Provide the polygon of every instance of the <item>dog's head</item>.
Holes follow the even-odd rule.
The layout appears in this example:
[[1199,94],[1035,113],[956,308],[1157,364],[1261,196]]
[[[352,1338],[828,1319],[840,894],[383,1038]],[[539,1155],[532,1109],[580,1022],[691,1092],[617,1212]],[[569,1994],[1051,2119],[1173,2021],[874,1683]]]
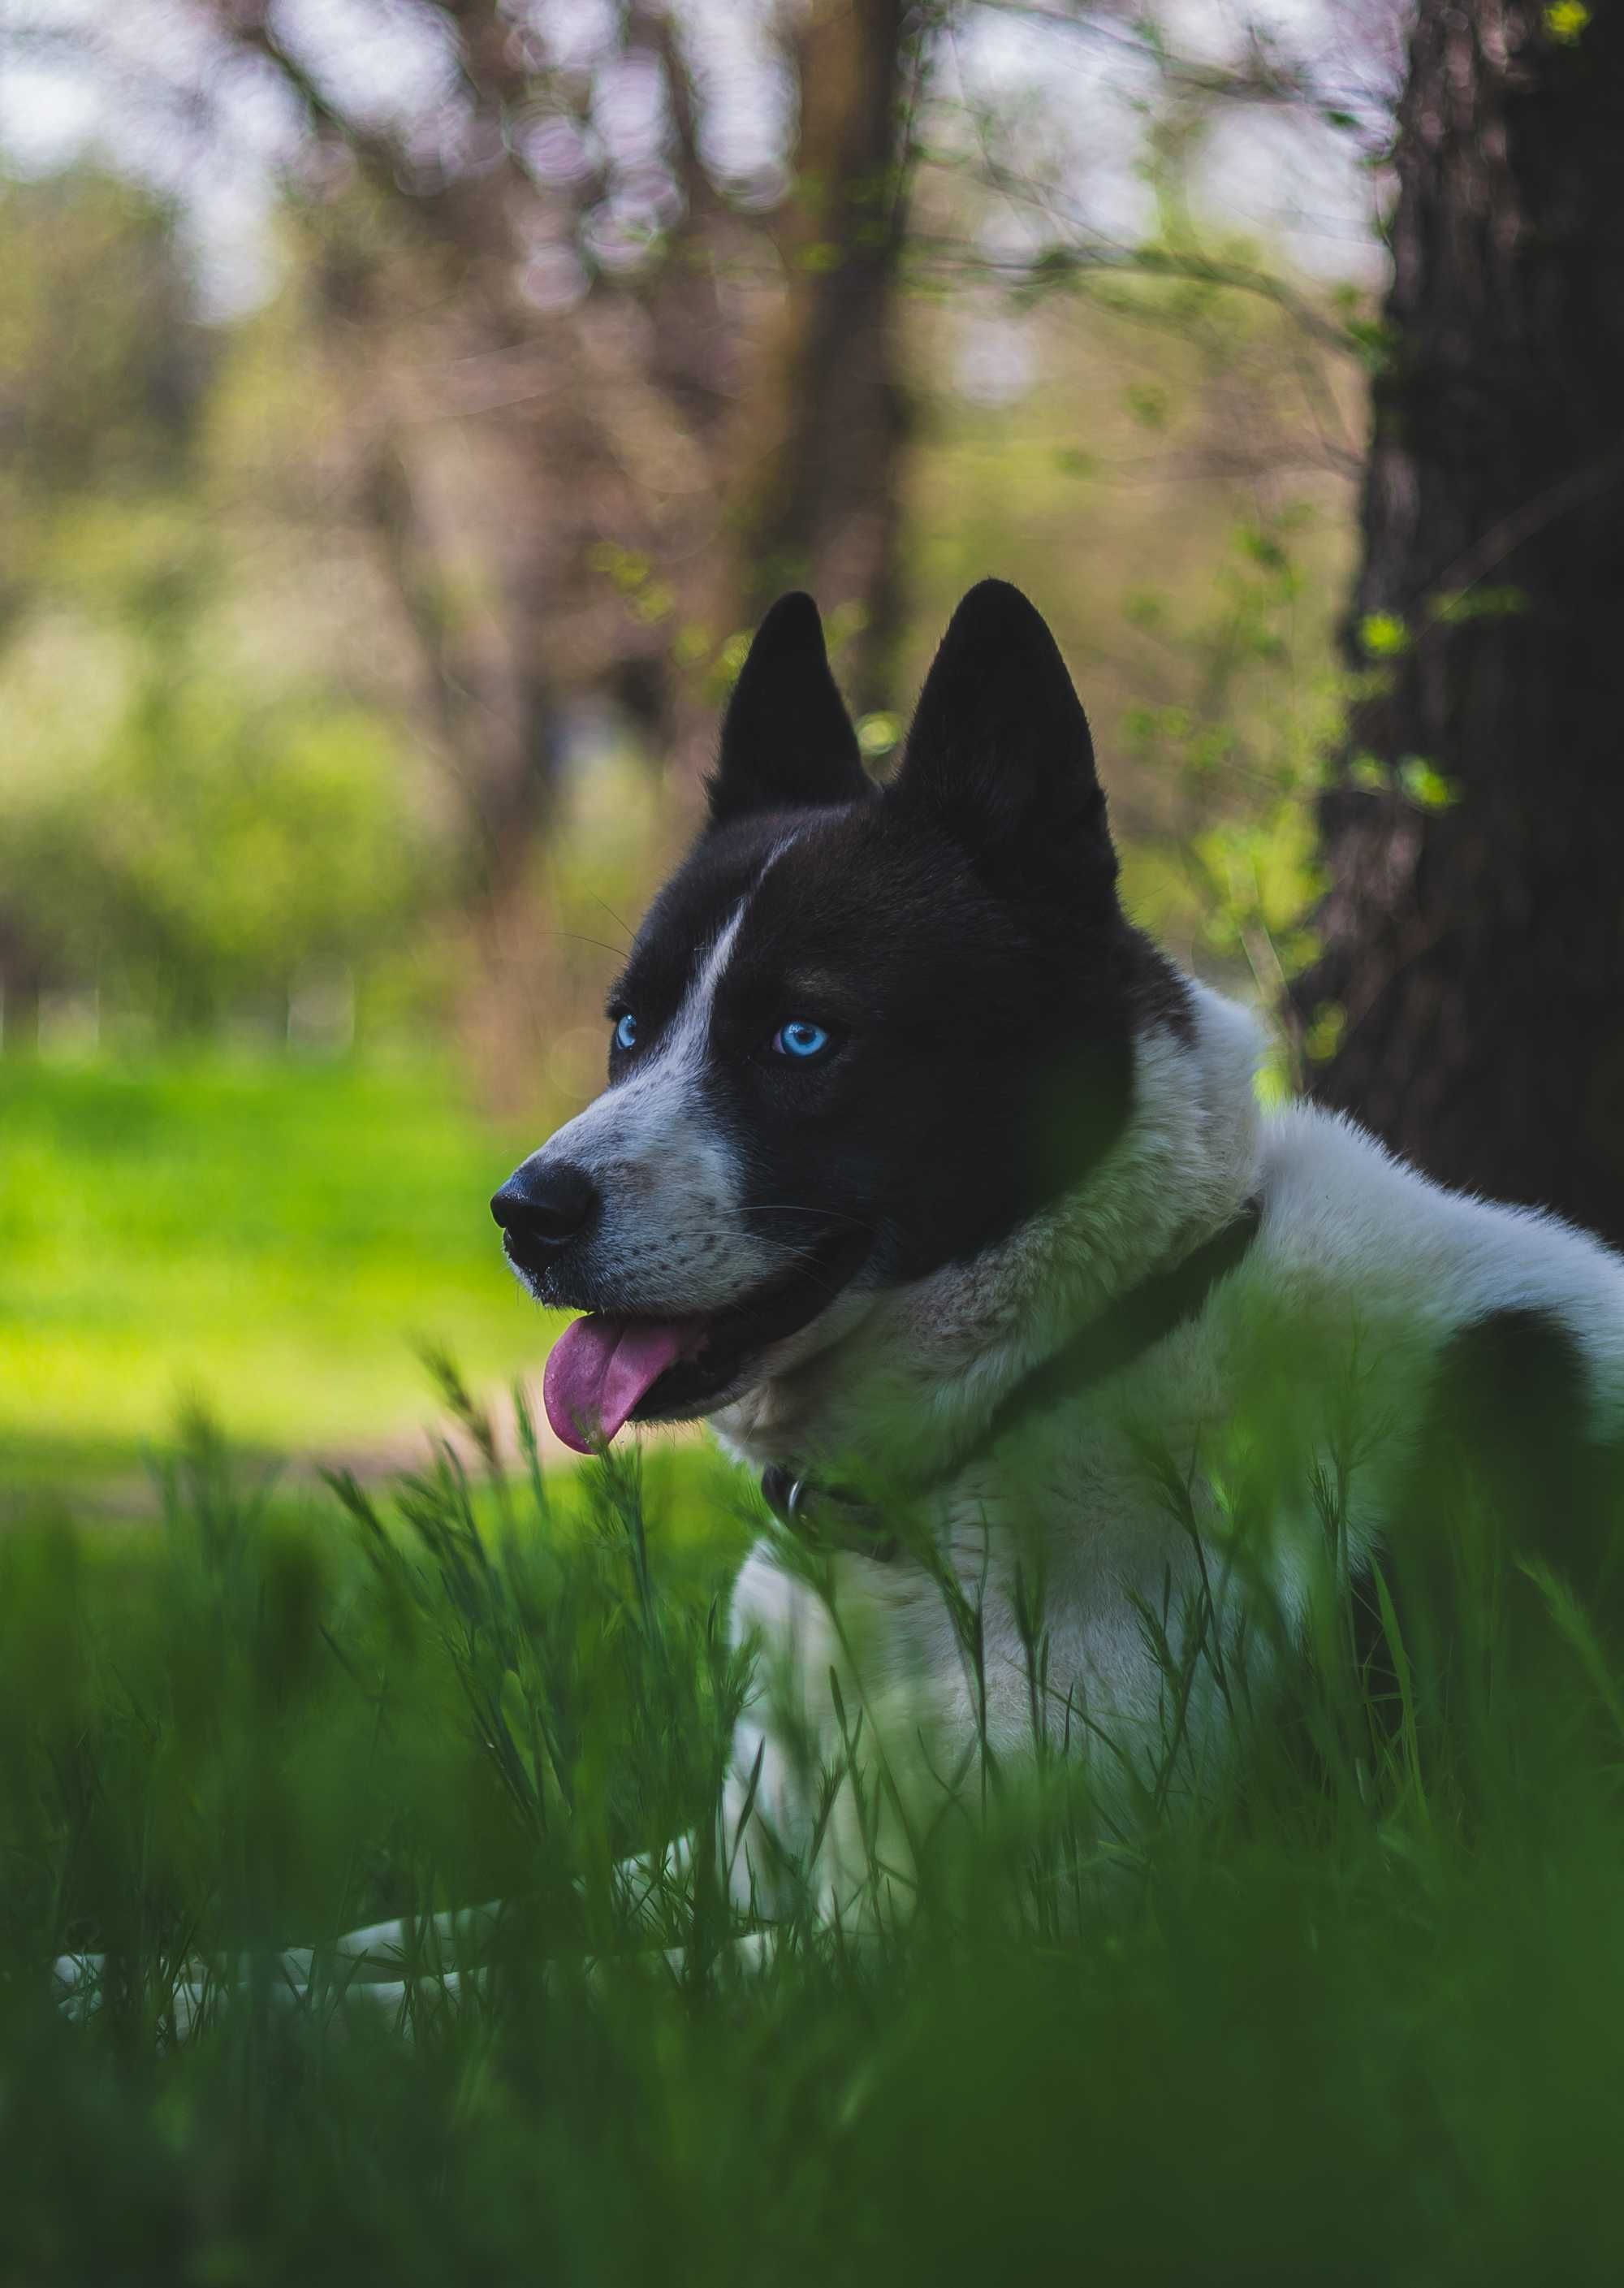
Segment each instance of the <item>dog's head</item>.
[[607,1088],[518,1170],[492,1203],[511,1263],[539,1301],[582,1312],[550,1359],[544,1394],[553,1427],[581,1449],[623,1425],[709,1415],[850,1324],[852,1299],[977,1255],[1082,1174],[1120,1131],[1130,1104],[1134,1037],[1153,1017],[1178,1020],[1179,981],[1120,913],[1113,850],[1086,719],[1047,626],[1018,591],[987,581],[961,603],[929,673],[896,778],[876,789],[828,668],[817,609],[804,595],[781,599],[760,627],[726,711],[705,831],[651,909],[610,999]]

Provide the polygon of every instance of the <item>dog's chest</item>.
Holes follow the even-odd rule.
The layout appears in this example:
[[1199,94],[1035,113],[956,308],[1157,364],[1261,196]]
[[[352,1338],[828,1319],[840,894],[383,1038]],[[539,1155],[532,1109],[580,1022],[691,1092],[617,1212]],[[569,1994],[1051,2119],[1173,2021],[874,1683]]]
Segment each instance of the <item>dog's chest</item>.
[[[1156,1377],[1137,1377],[1133,1406],[1081,1400],[969,1466],[931,1494],[919,1519],[940,1560],[938,1576],[905,1551],[889,1563],[844,1553],[808,1574],[777,1539],[758,1544],[741,1573],[733,1606],[733,1637],[756,1648],[755,1687],[737,1737],[731,1819],[765,1823],[793,1861],[818,1844],[820,1898],[825,1911],[872,1853],[849,1768],[866,1772],[870,1815],[906,1827],[905,1804],[926,1820],[986,1754],[1017,1760],[1030,1752],[1035,1720],[1061,1743],[1097,1723],[1149,1739],[1163,1684],[1146,1649],[1141,1609],[1187,1593],[1198,1570],[1186,1525],[1168,1506],[1144,1448],[1142,1418],[1160,1413],[1162,1439],[1186,1479],[1196,1469],[1198,1415],[1211,1402],[1216,1366],[1184,1347]],[[844,1767],[849,1775],[829,1810],[829,1781]]]

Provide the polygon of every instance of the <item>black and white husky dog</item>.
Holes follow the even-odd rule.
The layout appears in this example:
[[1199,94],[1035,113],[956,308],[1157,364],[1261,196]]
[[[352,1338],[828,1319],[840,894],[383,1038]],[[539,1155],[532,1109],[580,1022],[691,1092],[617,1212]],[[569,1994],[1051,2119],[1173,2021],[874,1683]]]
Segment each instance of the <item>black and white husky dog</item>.
[[[1328,1535],[1344,1581],[1369,1563],[1397,1513],[1439,1386],[1492,1365],[1499,1392],[1559,1387],[1573,1439],[1624,1433],[1624,1261],[1557,1219],[1443,1191],[1350,1123],[1303,1104],[1260,1109],[1258,1029],[1246,1011],[1183,974],[1125,918],[1088,722],[1046,624],[1017,589],[988,580],[963,600],[928,675],[896,776],[871,783],[808,597],[786,596],[762,623],[726,712],[703,832],[652,907],[610,1000],[607,1087],[518,1169],[492,1202],[508,1257],[538,1302],[579,1312],[549,1359],[543,1398],[558,1435],[582,1451],[635,1425],[709,1419],[778,1515],[736,1583],[733,1630],[757,1648],[757,1686],[739,1725],[725,1831],[734,1892],[770,1906],[788,1865],[828,1912],[847,1914],[875,1857],[853,1786],[827,1800],[857,1705],[890,1757],[887,1795],[960,1771],[977,1744],[1005,1759],[1030,1751],[1034,1728],[1033,1583],[1042,1582],[1044,1697],[1148,1754],[1165,1711],[1165,1680],[1144,1616],[1214,1577],[1265,1591],[1287,1631],[1306,1627]],[[1216,1696],[1197,1691],[1191,1735],[1223,1730]]]
[[[1481,1380],[1485,1437],[1539,1400],[1546,1439],[1598,1449],[1624,1436],[1624,1260],[1552,1218],[1441,1190],[1348,1122],[1303,1104],[1259,1108],[1259,1031],[1246,1011],[1183,974],[1125,918],[1088,723],[1045,623],[1015,588],[989,580],[963,599],[929,673],[895,778],[869,783],[809,598],[785,597],[763,622],[727,709],[703,832],[650,910],[610,1001],[607,1088],[517,1170],[492,1202],[508,1258],[538,1302],[579,1312],[548,1360],[543,1399],[558,1435],[584,1451],[637,1425],[709,1419],[776,1514],[736,1582],[731,1626],[757,1654],[716,1838],[733,1896],[755,1911],[812,1908],[850,1928],[878,1906],[872,1871],[904,1867],[908,1789],[938,1801],[980,1756],[1030,1757],[1037,1736],[1113,1744],[1122,1774],[1164,1749],[1166,1664],[1147,1619],[1216,1590],[1220,1636],[1266,1604],[1273,1653],[1311,1628],[1319,1589],[1347,1587],[1417,1515],[1415,1463],[1441,1393]],[[327,1950],[367,2001],[398,2009],[423,1928],[386,1923]],[[1191,1787],[1226,1728],[1207,1664],[1178,1714]],[[433,1940],[465,1977],[501,1909],[439,1917]],[[67,2006],[94,2006],[98,1958],[57,1966]],[[178,2025],[220,1982],[202,1966],[176,1993]],[[281,1958],[289,1995],[307,1990],[313,1956],[298,1949]],[[1582,1482],[1557,1469],[1541,1477],[1544,1498],[1583,1501]],[[861,1785],[862,1754],[885,1757],[884,1788]]]

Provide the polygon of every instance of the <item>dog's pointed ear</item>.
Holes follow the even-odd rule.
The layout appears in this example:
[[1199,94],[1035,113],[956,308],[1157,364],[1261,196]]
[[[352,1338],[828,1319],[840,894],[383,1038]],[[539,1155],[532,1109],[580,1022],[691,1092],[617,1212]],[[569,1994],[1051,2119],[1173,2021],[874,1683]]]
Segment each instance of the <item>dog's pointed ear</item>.
[[970,589],[955,611],[927,676],[913,720],[896,786],[899,798],[931,814],[975,860],[995,871],[1034,868],[1076,883],[1113,884],[1117,870],[1087,719],[1056,642],[1042,616],[1019,590],[991,578]]
[[781,597],[769,608],[754,638],[724,716],[717,767],[708,782],[710,822],[717,826],[752,812],[844,804],[873,791],[862,765],[859,739],[830,670],[819,612],[811,596],[796,592]]

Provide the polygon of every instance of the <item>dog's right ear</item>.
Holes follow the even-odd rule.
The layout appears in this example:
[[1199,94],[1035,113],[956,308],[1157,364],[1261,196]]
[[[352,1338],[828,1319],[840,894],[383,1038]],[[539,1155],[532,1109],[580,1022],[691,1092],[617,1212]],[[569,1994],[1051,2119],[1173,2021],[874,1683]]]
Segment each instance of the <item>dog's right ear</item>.
[[708,780],[710,823],[718,826],[754,812],[833,806],[860,799],[873,790],[862,766],[859,739],[830,671],[818,609],[811,596],[797,592],[778,599],[760,624],[735,684],[722,725],[717,766]]
[[926,678],[892,790],[897,803],[928,815],[954,837],[989,878],[1030,887],[1039,880],[1059,881],[1071,897],[1084,888],[1111,897],[1117,870],[1087,719],[1054,638],[1036,608],[1018,589],[990,578],[972,588],[957,607]]

